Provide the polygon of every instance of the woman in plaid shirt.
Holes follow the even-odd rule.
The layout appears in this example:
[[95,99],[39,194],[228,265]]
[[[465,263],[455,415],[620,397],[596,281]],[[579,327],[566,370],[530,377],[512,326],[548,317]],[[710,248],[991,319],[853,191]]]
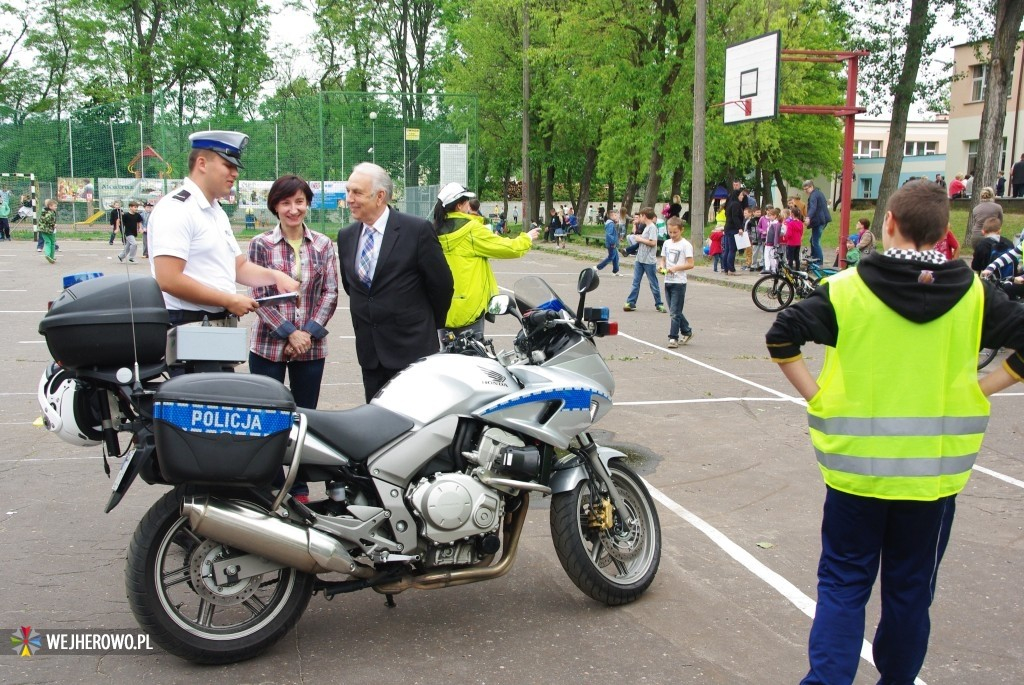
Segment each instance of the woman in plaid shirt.
[[[314,194],[308,183],[298,176],[286,175],[276,180],[268,193],[267,207],[279,220],[277,227],[256,237],[249,244],[248,257],[253,263],[287,273],[300,282],[298,299],[264,304],[256,310],[257,319],[252,328],[249,361],[250,372],[275,378],[283,383],[287,372],[290,388],[298,407],[314,409],[317,405],[327,352],[327,324],[335,312],[338,296],[338,265],[333,241],[303,224]],[[252,297],[257,298],[277,294],[273,286],[252,288]]]

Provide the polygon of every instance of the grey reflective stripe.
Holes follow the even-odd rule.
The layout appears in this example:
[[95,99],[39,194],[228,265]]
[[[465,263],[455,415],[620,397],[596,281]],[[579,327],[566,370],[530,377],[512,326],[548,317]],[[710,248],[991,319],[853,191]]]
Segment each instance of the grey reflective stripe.
[[887,476],[932,477],[954,475],[970,471],[975,461],[977,453],[957,457],[923,458],[884,458],[858,457],[840,454],[829,454],[816,449],[817,461],[826,468],[835,471],[864,476]]
[[890,437],[909,436],[968,435],[985,433],[989,416],[953,417],[862,418],[843,417],[825,418],[808,414],[809,427],[829,435],[842,435],[864,437],[879,436]]

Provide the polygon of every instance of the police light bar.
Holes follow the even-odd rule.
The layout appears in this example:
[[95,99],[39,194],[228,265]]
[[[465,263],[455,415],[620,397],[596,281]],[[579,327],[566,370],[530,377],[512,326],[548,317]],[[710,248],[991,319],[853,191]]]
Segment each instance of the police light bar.
[[618,331],[618,323],[610,321],[600,321],[595,323],[595,328],[594,335],[598,337],[613,336],[617,335]]
[[589,322],[609,321],[610,311],[608,307],[584,307],[584,313],[583,320]]

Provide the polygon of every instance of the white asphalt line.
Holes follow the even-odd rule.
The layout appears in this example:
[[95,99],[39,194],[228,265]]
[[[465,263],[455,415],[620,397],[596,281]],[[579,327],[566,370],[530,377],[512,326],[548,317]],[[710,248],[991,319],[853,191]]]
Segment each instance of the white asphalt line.
[[2,289],[0,292],[27,292],[27,290],[23,289]]
[[661,345],[649,342],[621,332],[617,336],[622,337],[680,358],[696,365],[732,379],[759,389],[772,395],[784,400],[806,406],[806,402],[802,398],[791,396],[764,385],[759,384],[726,371],[710,365],[688,356],[665,348]]
[[972,469],[1003,481],[1007,483],[1018,487],[1024,489],[1024,481],[1019,480],[984,467],[975,464]]
[[773,397],[767,398],[725,397],[723,398],[706,398],[683,400],[660,400],[644,401],[622,402],[615,402],[615,406],[643,406],[658,405],[681,404],[715,403],[728,402],[788,402],[792,400]]
[[46,340],[34,340],[30,341],[18,341],[17,345],[18,344],[45,344]]
[[[813,619],[816,603],[792,583],[760,561],[707,522],[680,505],[645,480],[644,481],[653,498],[682,519],[704,534],[722,550],[749,571],[776,591],[803,613]],[[864,639],[860,657],[874,666],[871,643]],[[919,677],[914,685],[927,685]]]
[[0,314],[45,314],[47,310],[0,310]]

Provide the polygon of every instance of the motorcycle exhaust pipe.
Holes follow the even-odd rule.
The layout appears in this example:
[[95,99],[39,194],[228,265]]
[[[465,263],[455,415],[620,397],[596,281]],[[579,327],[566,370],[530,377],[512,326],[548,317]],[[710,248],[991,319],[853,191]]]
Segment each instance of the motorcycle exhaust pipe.
[[498,563],[491,566],[432,572],[419,575],[408,575],[391,582],[372,586],[375,591],[382,594],[397,594],[409,589],[437,589],[489,580],[503,576],[510,570],[516,557],[522,532],[527,516],[529,496],[522,495],[520,507],[513,513],[507,514],[503,528],[505,549]]
[[339,541],[320,531],[291,523],[274,516],[231,502],[205,496],[191,496],[184,499],[181,506],[181,514],[188,517],[192,530],[197,534],[307,573],[337,572],[356,576],[371,575],[373,570],[358,565],[347,552]]

